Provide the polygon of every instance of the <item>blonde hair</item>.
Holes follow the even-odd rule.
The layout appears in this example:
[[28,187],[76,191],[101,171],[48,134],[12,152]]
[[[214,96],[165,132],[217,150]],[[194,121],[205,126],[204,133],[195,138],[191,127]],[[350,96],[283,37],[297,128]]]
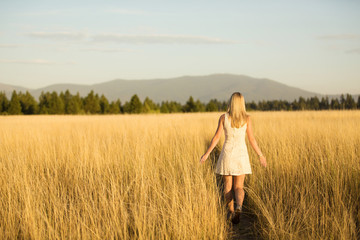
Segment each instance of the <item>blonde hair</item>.
[[245,102],[244,98],[242,94],[238,92],[234,92],[231,96],[229,103],[228,111],[231,121],[231,127],[235,127],[238,128],[246,123],[249,116],[249,115],[246,111]]

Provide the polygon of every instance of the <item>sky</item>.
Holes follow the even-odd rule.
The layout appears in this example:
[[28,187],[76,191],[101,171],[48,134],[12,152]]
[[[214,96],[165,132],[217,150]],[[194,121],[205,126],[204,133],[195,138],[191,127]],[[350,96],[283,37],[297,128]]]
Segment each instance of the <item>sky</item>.
[[8,84],[32,88],[38,88],[58,83],[91,84],[104,82],[116,79],[144,79],[169,78],[189,75],[194,76],[224,73],[245,75],[257,78],[268,78],[287,85],[322,94],[360,93],[360,1],[354,0],[227,0],[137,1],[118,1],[106,0],[100,1],[36,0],[30,1],[0,0],[0,83]]

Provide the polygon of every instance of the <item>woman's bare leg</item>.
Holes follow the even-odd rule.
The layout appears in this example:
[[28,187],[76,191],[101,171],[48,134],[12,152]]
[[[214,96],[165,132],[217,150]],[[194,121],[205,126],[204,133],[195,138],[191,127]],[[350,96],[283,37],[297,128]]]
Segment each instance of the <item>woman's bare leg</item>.
[[238,176],[234,176],[234,188],[236,201],[237,207],[237,209],[239,205],[240,207],[240,211],[242,207],[245,194],[244,189],[243,190],[244,184],[245,174],[242,175]]
[[231,175],[225,175],[223,176],[224,186],[224,195],[226,206],[227,206],[229,211],[232,212],[234,212],[234,205],[232,189],[232,185],[233,179]]

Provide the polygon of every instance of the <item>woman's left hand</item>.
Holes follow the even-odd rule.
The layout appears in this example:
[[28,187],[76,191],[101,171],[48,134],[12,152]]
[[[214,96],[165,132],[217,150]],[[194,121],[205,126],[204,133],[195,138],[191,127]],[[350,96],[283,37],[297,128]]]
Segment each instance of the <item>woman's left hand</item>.
[[264,168],[265,167],[266,169],[267,161],[266,163],[266,158],[263,156],[261,156],[259,160],[260,160],[261,166],[262,164]]
[[203,163],[207,160],[208,156],[209,155],[205,154],[201,157],[200,162],[201,163]]

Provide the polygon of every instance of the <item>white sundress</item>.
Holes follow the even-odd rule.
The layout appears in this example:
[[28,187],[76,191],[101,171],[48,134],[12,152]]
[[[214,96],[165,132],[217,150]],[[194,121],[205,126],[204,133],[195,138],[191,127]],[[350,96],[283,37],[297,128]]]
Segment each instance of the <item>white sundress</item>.
[[247,127],[247,122],[242,127],[238,128],[231,128],[231,122],[229,118],[228,113],[225,113],[224,127],[225,137],[225,141],[217,163],[215,173],[222,175],[235,175],[250,174],[252,173],[249,158],[248,152],[245,140],[246,131]]

